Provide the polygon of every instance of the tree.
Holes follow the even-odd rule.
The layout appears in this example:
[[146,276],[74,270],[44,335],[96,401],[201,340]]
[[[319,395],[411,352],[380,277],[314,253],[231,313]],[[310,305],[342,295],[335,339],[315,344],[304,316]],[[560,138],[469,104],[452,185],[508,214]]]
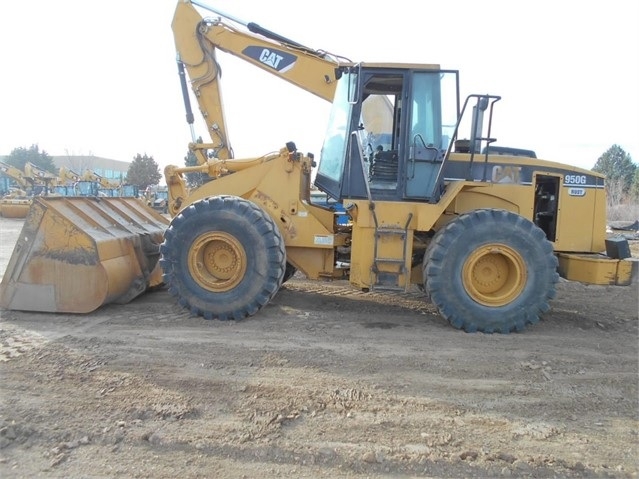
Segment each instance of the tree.
[[44,150],[40,151],[38,144],[33,144],[28,148],[22,147],[14,148],[4,162],[23,171],[27,161],[42,169],[57,175],[58,170],[53,161],[53,158]]
[[606,175],[607,182],[612,184],[616,182],[621,184],[621,189],[624,194],[629,192],[633,182],[637,165],[633,163],[631,157],[619,146],[615,144],[608,149],[597,161],[592,170]]
[[630,191],[631,196],[634,201],[639,201],[639,168],[637,168],[634,175],[632,185]]
[[137,153],[128,169],[127,174],[127,183],[133,185],[137,185],[141,191],[152,185],[157,185],[162,177],[159,168],[159,166],[152,156],[148,156],[145,152],[144,156]]

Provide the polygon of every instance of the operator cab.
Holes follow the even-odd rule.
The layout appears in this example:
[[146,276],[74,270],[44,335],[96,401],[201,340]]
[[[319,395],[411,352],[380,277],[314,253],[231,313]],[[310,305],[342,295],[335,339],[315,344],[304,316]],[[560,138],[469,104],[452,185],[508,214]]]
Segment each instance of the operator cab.
[[458,121],[459,103],[458,72],[441,70],[436,66],[420,68],[358,65],[344,69],[338,83],[315,181],[315,185],[332,197],[340,201],[346,198],[369,198],[373,200],[399,201],[404,200],[437,202],[443,190],[443,177],[440,173],[441,166]]

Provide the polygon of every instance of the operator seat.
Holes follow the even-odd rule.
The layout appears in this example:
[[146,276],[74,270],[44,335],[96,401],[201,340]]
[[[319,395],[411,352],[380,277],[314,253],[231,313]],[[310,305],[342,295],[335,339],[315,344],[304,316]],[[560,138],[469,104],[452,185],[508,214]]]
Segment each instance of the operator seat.
[[373,155],[369,172],[370,181],[396,182],[398,177],[398,154],[396,150],[383,150],[381,144]]

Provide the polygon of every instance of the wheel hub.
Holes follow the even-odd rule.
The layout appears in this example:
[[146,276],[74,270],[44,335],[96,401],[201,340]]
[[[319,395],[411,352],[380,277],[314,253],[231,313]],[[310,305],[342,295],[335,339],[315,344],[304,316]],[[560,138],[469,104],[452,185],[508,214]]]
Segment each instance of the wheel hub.
[[189,251],[188,258],[189,269],[192,277],[200,286],[211,291],[220,292],[229,290],[236,286],[244,277],[246,270],[246,254],[244,249],[234,236],[224,232],[208,232],[199,236],[193,243]]
[[527,279],[527,273],[525,263],[522,256],[511,247],[501,244],[488,244],[475,250],[464,263],[462,275],[464,288],[474,301],[484,305],[493,307],[506,305],[518,297],[524,289]]

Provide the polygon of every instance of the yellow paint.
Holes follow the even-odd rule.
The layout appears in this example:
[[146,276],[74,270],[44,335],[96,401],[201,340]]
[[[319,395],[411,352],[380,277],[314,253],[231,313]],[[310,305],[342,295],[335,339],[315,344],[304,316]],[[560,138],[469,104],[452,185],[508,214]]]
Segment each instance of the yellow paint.
[[492,307],[499,307],[508,304],[520,295],[526,284],[528,276],[524,258],[515,250],[507,245],[494,243],[482,246],[473,251],[463,266],[462,275],[462,280],[465,290],[473,300],[481,304]]
[[111,302],[127,302],[144,292],[147,288],[158,284],[159,247],[168,223],[167,219],[135,198],[35,197],[0,285],[0,306],[9,309],[51,312],[88,313]]
[[559,265],[559,274],[566,279],[590,284],[603,285],[616,285],[625,286],[631,284],[633,268],[637,268],[637,263],[630,260],[620,260],[608,258],[602,255],[588,254],[572,254],[558,253]]

